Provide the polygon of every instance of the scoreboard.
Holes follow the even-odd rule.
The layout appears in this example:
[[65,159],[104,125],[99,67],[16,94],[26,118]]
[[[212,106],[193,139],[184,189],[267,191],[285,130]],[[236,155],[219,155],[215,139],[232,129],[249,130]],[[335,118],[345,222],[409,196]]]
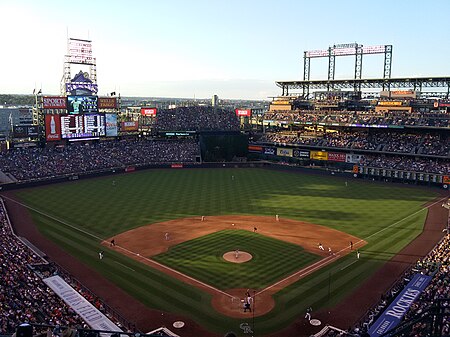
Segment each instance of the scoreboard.
[[68,139],[77,138],[106,136],[105,127],[105,115],[94,114],[92,115],[67,115],[61,116],[61,134],[62,138]]

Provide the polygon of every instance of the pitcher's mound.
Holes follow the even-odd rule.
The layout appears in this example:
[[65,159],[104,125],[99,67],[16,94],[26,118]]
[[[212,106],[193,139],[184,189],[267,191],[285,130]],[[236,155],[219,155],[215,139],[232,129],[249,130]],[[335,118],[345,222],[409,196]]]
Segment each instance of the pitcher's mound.
[[251,254],[247,252],[238,251],[240,252],[237,255],[235,251],[229,251],[231,252],[226,252],[223,256],[224,259],[229,262],[236,263],[243,263],[248,261],[252,259],[253,258]]

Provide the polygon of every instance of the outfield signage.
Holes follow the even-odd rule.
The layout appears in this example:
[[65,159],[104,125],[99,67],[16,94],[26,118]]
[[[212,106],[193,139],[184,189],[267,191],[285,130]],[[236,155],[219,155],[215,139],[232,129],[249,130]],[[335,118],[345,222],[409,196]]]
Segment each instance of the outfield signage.
[[361,162],[364,158],[364,156],[359,154],[346,154],[345,161],[345,162],[350,163],[357,164],[361,163]]
[[415,274],[413,278],[377,320],[369,329],[369,336],[374,337],[381,336],[398,325],[413,303],[427,286],[433,277],[420,274]]
[[277,148],[277,155],[280,156],[292,157],[293,155],[293,151],[292,149],[284,148]]
[[264,154],[269,155],[275,155],[276,151],[276,149],[274,148],[265,147],[264,150]]
[[66,109],[67,105],[67,101],[66,97],[62,96],[47,96],[43,97],[43,109]]
[[60,116],[58,115],[45,115],[45,127],[46,141],[57,141],[61,140],[61,123]]
[[145,107],[141,108],[141,115],[143,116],[147,116],[156,117],[157,113],[157,108],[143,108]]
[[98,108],[101,109],[116,109],[117,107],[117,101],[115,97],[98,97]]
[[248,147],[248,151],[251,152],[255,152],[260,153],[264,150],[263,149],[261,146],[249,145]]
[[310,159],[317,160],[323,160],[327,161],[328,159],[328,152],[324,151],[311,151],[310,154]]
[[239,109],[235,109],[235,112],[237,116],[242,117],[242,116],[249,117],[251,116],[251,109],[241,109],[237,108]]
[[72,309],[93,329],[97,330],[118,331],[122,331],[121,329],[89,302],[73,288],[68,284],[59,276],[54,276],[43,279],[43,280],[56,294],[58,296]]
[[295,157],[304,158],[308,158],[309,160],[310,156],[310,152],[307,150],[301,150],[295,149],[293,152],[293,156]]
[[346,160],[346,155],[345,153],[341,153],[329,152],[328,155],[328,161],[343,162],[347,161]]

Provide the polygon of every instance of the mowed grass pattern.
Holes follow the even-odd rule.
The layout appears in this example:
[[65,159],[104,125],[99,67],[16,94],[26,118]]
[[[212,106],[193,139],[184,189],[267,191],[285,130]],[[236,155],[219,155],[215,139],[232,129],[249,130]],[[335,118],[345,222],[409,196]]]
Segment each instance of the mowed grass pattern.
[[[168,252],[157,255],[153,259],[170,267],[220,289],[246,288],[261,289],[319,259],[319,256],[307,252],[300,246],[261,235],[256,233],[240,230],[224,230],[173,246]],[[226,252],[233,251],[237,249],[251,253],[253,257],[250,261],[239,264],[225,261],[222,256]]]
[[[41,187],[17,192],[23,202],[45,214],[31,212],[41,232],[81,261],[99,272],[148,306],[188,316],[206,328],[222,334],[229,330],[240,331],[239,324],[244,321],[223,316],[211,308],[211,297],[196,288],[171,278],[163,273],[140,264],[100,245],[101,239],[141,226],[171,219],[205,215],[274,215],[328,226],[360,237],[369,242],[361,252],[361,260],[347,267],[357,257],[349,255],[286,288],[275,295],[276,308],[268,314],[254,319],[260,335],[277,331],[302,315],[310,304],[315,310],[336,303],[373,273],[421,232],[427,212],[423,205],[438,196],[433,190],[351,179],[345,187],[345,180],[329,176],[282,172],[262,169],[208,169],[170,170],[152,170]],[[105,249],[105,258],[99,262],[98,251]],[[111,186],[114,179],[117,186]],[[127,267],[134,268],[132,273]]]

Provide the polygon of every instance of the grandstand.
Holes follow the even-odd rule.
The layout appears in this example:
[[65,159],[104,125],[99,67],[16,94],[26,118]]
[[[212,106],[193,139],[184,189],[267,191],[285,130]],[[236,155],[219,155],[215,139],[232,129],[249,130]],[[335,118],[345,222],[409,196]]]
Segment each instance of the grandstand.
[[[350,45],[334,45],[327,51],[305,52],[305,72],[303,81],[292,81],[276,82],[282,90],[282,95],[273,99],[268,111],[264,115],[259,127],[264,131],[261,136],[253,138],[252,157],[279,161],[302,166],[314,165],[337,170],[346,170],[364,178],[420,184],[439,185],[445,188],[449,188],[450,156],[450,141],[449,134],[450,122],[449,99],[450,77],[390,79],[390,60],[392,56],[392,46],[368,47],[367,52],[386,53],[383,79],[367,79],[361,78],[362,63],[355,62],[355,78],[346,80],[334,80],[334,56],[355,55],[357,61],[364,48],[356,43]],[[310,59],[316,57],[329,57],[329,76],[327,80],[309,81]],[[294,93],[294,89],[301,89],[299,93]],[[378,92],[368,91],[379,88]]]

